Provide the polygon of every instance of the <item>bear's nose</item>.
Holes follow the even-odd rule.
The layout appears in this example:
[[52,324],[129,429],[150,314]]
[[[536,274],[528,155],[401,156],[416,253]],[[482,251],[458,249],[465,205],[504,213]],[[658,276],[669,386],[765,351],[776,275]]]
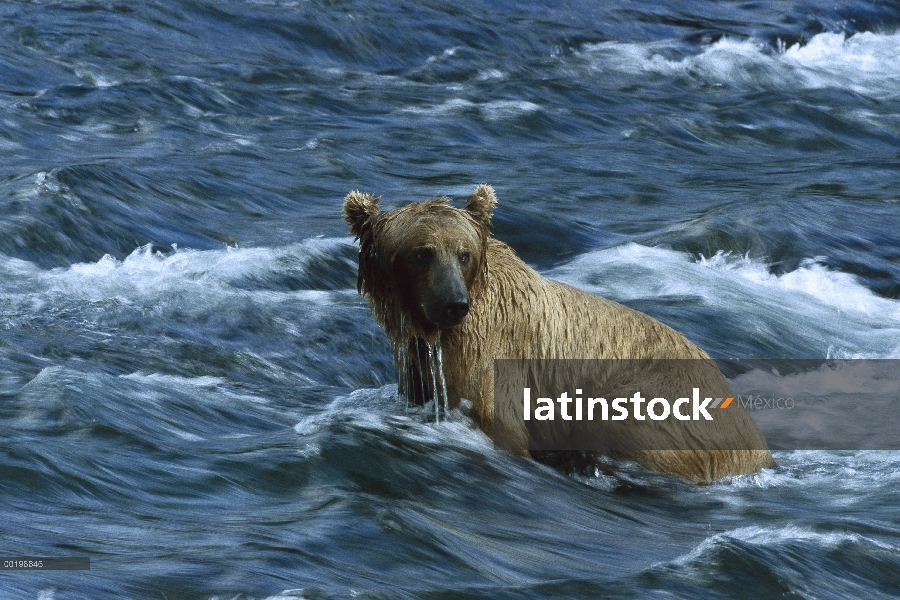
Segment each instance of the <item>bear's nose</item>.
[[451,302],[445,305],[444,312],[447,321],[457,323],[463,319],[467,314],[469,309],[469,305],[467,301],[457,301],[455,302]]

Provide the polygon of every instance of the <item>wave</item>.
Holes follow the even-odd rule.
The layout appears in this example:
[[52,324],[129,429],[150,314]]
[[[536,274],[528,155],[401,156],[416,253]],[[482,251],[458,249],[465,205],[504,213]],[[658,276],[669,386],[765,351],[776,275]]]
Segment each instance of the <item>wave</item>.
[[740,528],[724,533],[716,534],[704,540],[689,554],[676,560],[675,562],[688,562],[704,558],[712,551],[731,541],[736,541],[763,548],[776,548],[796,542],[809,542],[821,549],[835,549],[848,544],[855,544],[874,547],[895,552],[900,549],[892,545],[868,538],[857,533],[836,531],[832,532],[820,532],[797,526],[769,527],[750,526]]
[[[684,305],[683,315],[718,316],[717,339],[701,345],[724,355],[811,358],[900,358],[900,301],[878,296],[850,274],[828,269],[815,258],[807,259],[795,270],[776,276],[763,261],[721,252],[698,259],[687,253],[632,244],[590,252],[545,273],[549,277],[643,310],[666,320],[666,306]],[[343,305],[356,300],[356,246],[344,238],[315,238],[296,244],[274,248],[235,248],[207,251],[176,249],[167,253],[144,245],[121,261],[108,255],[96,262],[46,270],[26,261],[0,256],[0,320],[8,328],[41,314],[73,311],[90,320],[91,305],[131,313],[134,318],[151,309],[162,318],[175,311],[181,316],[202,315],[290,303],[311,307]],[[680,330],[702,336],[702,325],[673,323]],[[758,349],[748,354],[733,340],[747,340]]]
[[806,259],[796,270],[780,275],[773,275],[764,261],[720,252],[710,258],[695,258],[688,253],[630,244],[587,253],[545,274],[550,277],[617,301],[640,305],[643,301],[685,302],[697,311],[710,311],[720,318],[717,328],[727,349],[729,340],[754,339],[773,357],[900,358],[900,301],[879,297],[850,274],[830,270],[814,259]]
[[219,250],[174,249],[166,252],[149,245],[138,248],[121,261],[108,254],[96,262],[44,270],[30,262],[0,255],[0,298],[20,296],[24,293],[60,294],[89,301],[119,299],[128,302],[141,298],[153,298],[170,291],[195,292],[201,297],[215,293],[308,291],[309,298],[327,297],[327,292],[355,287],[355,248],[348,240],[341,238],[314,238],[300,243],[274,248],[227,248]]
[[894,96],[900,93],[900,33],[887,34],[863,32],[848,36],[842,33],[819,33],[804,44],[799,42],[789,47],[782,43],[773,47],[757,39],[737,39],[724,37],[705,47],[696,55],[677,57],[678,45],[674,42],[629,43],[609,42],[585,45],[580,53],[592,67],[600,70],[639,75],[650,73],[670,77],[686,76],[704,84],[744,88],[782,89],[787,90],[833,88],[850,90],[863,95]]
[[0,363],[14,371],[25,366],[26,381],[46,364],[36,357],[57,350],[64,356],[88,357],[91,363],[133,379],[122,380],[146,386],[167,385],[165,377],[192,377],[173,386],[194,389],[198,394],[221,387],[215,383],[221,378],[253,389],[272,388],[282,394],[309,387],[374,385],[394,377],[387,343],[356,291],[356,247],[346,238],[313,238],[297,244],[273,248],[234,248],[208,251],[175,249],[165,252],[144,245],[121,261],[108,255],[98,261],[45,270],[32,263],[0,255],[0,329],[19,340],[15,347],[0,348]]

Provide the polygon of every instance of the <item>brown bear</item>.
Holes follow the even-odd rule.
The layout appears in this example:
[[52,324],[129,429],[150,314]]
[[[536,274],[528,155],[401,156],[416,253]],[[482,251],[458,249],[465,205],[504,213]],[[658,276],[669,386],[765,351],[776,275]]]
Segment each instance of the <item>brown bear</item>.
[[[392,342],[401,393],[422,401],[441,398],[454,409],[464,397],[472,403],[471,416],[489,437],[503,429],[507,449],[527,455],[534,437],[548,433],[522,421],[522,408],[502,409],[511,414],[494,415],[494,359],[706,359],[710,357],[680,333],[642,313],[568,285],[546,279],[519,259],[510,247],[489,236],[496,196],[489,185],[478,185],[461,210],[450,206],[444,197],[382,212],[375,197],[356,191],[346,195],[343,207],[345,219],[359,242],[358,291],[366,296],[374,315]],[[633,459],[651,469],[702,483],[726,476],[751,473],[775,465],[761,432],[738,401],[712,427],[694,431],[691,425],[672,420],[654,423],[624,435],[644,436],[647,450],[603,451],[599,453]],[[647,394],[682,394],[678,370],[669,368],[654,378]],[[716,367],[713,375],[703,375],[715,394],[734,396]],[[682,440],[675,449],[653,444],[663,438]],[[592,434],[601,439],[610,432],[599,422]]]

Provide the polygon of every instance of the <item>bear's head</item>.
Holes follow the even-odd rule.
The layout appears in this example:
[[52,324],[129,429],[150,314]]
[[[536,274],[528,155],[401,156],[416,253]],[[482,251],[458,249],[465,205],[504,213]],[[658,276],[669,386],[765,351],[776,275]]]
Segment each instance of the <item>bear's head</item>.
[[360,192],[349,193],[344,202],[344,217],[360,244],[359,258],[358,291],[366,295],[376,317],[392,338],[414,335],[433,340],[441,330],[463,323],[473,301],[479,297],[486,280],[486,248],[492,214],[497,198],[489,185],[481,185],[476,188],[462,209],[453,208],[444,197],[415,203],[390,211],[382,211],[378,206],[379,199]]

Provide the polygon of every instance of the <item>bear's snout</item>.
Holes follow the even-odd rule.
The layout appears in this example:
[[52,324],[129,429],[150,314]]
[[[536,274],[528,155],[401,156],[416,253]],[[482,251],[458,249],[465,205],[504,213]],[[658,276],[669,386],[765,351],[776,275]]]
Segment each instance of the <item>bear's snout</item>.
[[469,308],[468,299],[464,298],[453,302],[448,302],[444,308],[444,315],[447,321],[452,322],[455,324],[459,323],[467,315]]
[[468,295],[464,289],[449,295],[441,295],[437,298],[435,298],[436,302],[426,303],[425,307],[425,314],[427,319],[440,329],[454,326],[463,321],[469,311],[469,302]]
[[465,318],[469,311],[469,295],[464,281],[458,270],[454,268],[444,268],[437,273],[433,280],[423,306],[426,318],[439,329],[455,326]]

